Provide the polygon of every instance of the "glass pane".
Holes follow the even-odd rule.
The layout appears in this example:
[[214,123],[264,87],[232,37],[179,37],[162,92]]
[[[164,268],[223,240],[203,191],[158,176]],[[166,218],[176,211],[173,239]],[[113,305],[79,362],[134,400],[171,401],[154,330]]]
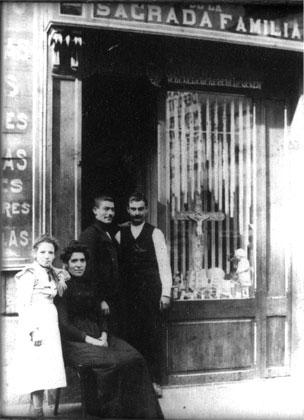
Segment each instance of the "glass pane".
[[81,16],[82,14],[82,4],[78,3],[69,3],[65,2],[67,3],[61,3],[60,6],[60,12],[61,14],[74,15]]
[[255,288],[256,242],[255,232],[256,218],[256,154],[255,107],[251,100],[243,96],[210,94],[195,92],[168,92],[166,118],[168,148],[170,152],[170,179],[171,233],[170,237],[172,270],[174,274],[173,298],[177,300],[216,299],[239,299],[253,297]]

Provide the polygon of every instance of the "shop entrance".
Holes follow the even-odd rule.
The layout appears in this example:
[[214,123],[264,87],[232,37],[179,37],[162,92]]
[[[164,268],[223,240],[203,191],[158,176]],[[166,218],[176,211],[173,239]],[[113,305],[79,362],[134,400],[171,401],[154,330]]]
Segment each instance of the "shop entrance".
[[[283,212],[281,189],[284,184],[284,149],[288,107],[284,98],[276,97],[278,81],[264,80],[262,91],[192,87],[191,82],[200,71],[219,75],[213,80],[226,79],[226,67],[242,81],[243,74],[251,80],[259,79],[258,64],[261,55],[256,51],[249,52],[231,45],[219,46],[226,55],[215,54],[210,44],[189,40],[163,39],[153,57],[153,41],[142,35],[102,33],[99,40],[87,36],[88,57],[93,57],[93,46],[101,55],[88,65],[81,79],[58,76],[53,80],[52,187],[52,232],[64,244],[92,221],[92,199],[96,193],[112,194],[116,201],[118,223],[126,221],[125,205],[128,194],[137,188],[146,194],[150,205],[150,221],[162,229],[169,245],[174,282],[174,299],[164,327],[163,383],[184,384],[289,374],[291,317],[290,280],[279,229]],[[243,290],[234,278],[232,257],[237,249],[241,249],[249,261],[250,285]],[[281,55],[273,53],[267,64],[270,69],[281,63]],[[247,55],[241,68],[236,67],[232,59],[241,53]],[[176,81],[177,86],[169,86],[169,80]],[[212,218],[202,223],[207,213]],[[288,78],[284,86],[292,86]],[[247,75],[248,68],[252,68],[251,76]],[[204,46],[204,60],[200,60]],[[165,82],[163,68],[167,71]]]
[[81,225],[83,230],[92,220],[92,200],[96,194],[106,194],[114,197],[116,204],[116,221],[120,223],[127,220],[127,214],[125,209],[128,195],[136,190],[147,193],[147,186],[149,175],[150,159],[154,152],[156,139],[155,130],[155,99],[147,83],[143,80],[135,80],[112,76],[108,77],[93,75],[83,81],[83,111],[82,116],[83,126],[82,149],[82,178],[81,182],[82,202]]
[[157,213],[157,129],[157,117],[159,90],[153,86],[146,73],[146,64],[142,63],[143,51],[146,47],[142,39],[111,32],[87,31],[86,36],[86,45],[80,75],[62,73],[49,76],[53,88],[49,93],[48,101],[52,103],[53,113],[49,121],[52,139],[46,161],[51,175],[50,190],[45,193],[50,197],[50,213],[46,215],[46,224],[64,245],[74,238],[93,221],[92,200],[96,194],[112,195],[116,203],[116,223],[127,221],[126,204],[128,195],[135,190],[141,191],[146,195],[150,205],[148,221],[156,223]]

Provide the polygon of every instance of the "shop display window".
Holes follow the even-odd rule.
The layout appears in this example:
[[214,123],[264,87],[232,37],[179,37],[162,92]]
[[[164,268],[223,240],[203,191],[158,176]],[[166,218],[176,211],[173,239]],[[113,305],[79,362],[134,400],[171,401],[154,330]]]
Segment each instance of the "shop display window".
[[172,91],[167,93],[166,109],[166,132],[170,171],[167,194],[170,205],[170,248],[173,279],[172,296],[174,300],[246,299],[254,297],[256,286],[256,176],[257,172],[255,106],[251,99],[244,96],[196,92],[180,92]]

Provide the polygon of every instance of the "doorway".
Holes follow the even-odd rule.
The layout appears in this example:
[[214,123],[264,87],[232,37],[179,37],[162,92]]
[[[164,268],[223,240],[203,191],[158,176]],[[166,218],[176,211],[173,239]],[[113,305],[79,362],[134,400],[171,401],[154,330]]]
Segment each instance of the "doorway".
[[[225,211],[225,221],[206,227],[205,235],[209,246],[200,257],[201,267],[209,269],[221,267],[228,269],[229,261],[225,258],[236,248],[251,245],[250,231],[255,228],[255,239],[252,243],[257,252],[247,254],[254,267],[256,292],[243,298],[234,295],[234,285],[221,276],[221,292],[212,295],[212,282],[205,295],[182,294],[188,298],[173,302],[164,334],[166,381],[172,384],[242,379],[259,375],[284,375],[288,373],[291,305],[282,242],[277,239],[282,197],[281,192],[284,157],[285,101],[268,99],[268,91],[256,97],[244,93],[231,96],[232,92],[195,92],[191,87],[176,89],[168,97],[168,108],[162,89],[153,88],[145,75],[147,61],[134,64],[144,40],[136,44],[134,38],[124,37],[122,50],[126,56],[123,61],[120,52],[111,62],[96,58],[97,66],[89,65],[86,71],[95,73],[79,80],[61,76],[53,79],[52,154],[48,162],[52,162],[52,232],[64,244],[92,221],[92,198],[99,193],[111,194],[116,201],[117,223],[124,222],[127,218],[125,207],[128,194],[137,189],[146,193],[150,206],[156,202],[157,221],[151,221],[164,231],[170,245],[173,274],[187,274],[192,257],[189,225],[193,229],[193,222],[172,217],[171,202],[184,204],[176,211],[196,209],[186,193],[193,192],[193,185],[202,193],[203,211]],[[168,62],[175,68],[172,50],[168,48]],[[254,211],[250,206],[253,197],[257,198],[257,205]],[[186,51],[184,40],[179,42],[179,51]],[[81,196],[78,200],[78,181],[81,181]],[[255,63],[257,57],[253,57],[245,63]],[[112,38],[108,45],[116,45]],[[82,129],[76,127],[82,120]],[[250,223],[255,214],[256,223]],[[220,208],[214,201],[223,203]],[[193,62],[199,61],[199,53]]]
[[105,194],[113,197],[116,204],[116,222],[121,223],[127,220],[126,206],[128,195],[137,190],[147,194],[149,179],[151,157],[156,151],[156,100],[147,81],[143,79],[132,79],[114,75],[108,76],[97,74],[85,79],[83,83],[83,101],[82,122],[83,126],[82,147],[82,175],[81,186],[82,194],[81,199],[82,203],[81,224],[82,229],[86,228],[92,221],[92,200],[96,194]]

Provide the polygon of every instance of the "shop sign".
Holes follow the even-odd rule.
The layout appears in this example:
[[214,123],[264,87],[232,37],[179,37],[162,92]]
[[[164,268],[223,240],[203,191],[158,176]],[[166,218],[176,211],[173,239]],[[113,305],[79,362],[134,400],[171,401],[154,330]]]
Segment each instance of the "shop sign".
[[167,80],[170,85],[182,85],[184,84],[189,85],[211,87],[219,87],[233,89],[245,89],[262,90],[262,82],[258,80],[252,80],[240,79],[232,77],[221,78],[205,77],[191,77],[184,75],[178,75],[170,74]]
[[[32,198],[33,182],[32,141],[32,97],[30,93],[32,85],[32,74],[30,70],[25,72],[23,68],[31,62],[31,46],[30,31],[26,40],[23,32],[9,20],[4,31],[2,69],[3,73],[2,86],[3,97],[2,120],[2,136],[1,159],[2,184],[1,193],[2,215],[2,268],[18,268],[31,260],[32,238],[32,222],[33,202]],[[15,6],[15,10],[21,13],[23,9]],[[24,49],[25,41],[28,48]],[[24,54],[19,54],[21,49]]]
[[212,88],[218,88],[239,89],[262,90],[263,82],[261,75],[257,73],[254,76],[247,73],[245,78],[240,71],[238,74],[231,74],[231,72],[225,70],[225,74],[214,67],[212,71],[207,69],[203,70],[194,64],[190,65],[171,62],[165,70],[154,63],[150,63],[146,68],[146,74],[152,84],[159,87],[165,82],[169,87],[182,86],[182,85]]
[[31,227],[32,205],[31,191],[32,189],[32,165],[30,155],[30,150],[27,144],[21,141],[16,137],[11,137],[10,145],[4,147],[2,158],[2,267],[22,265],[27,259],[31,252]]
[[196,4],[190,5],[172,4],[114,3],[96,3],[94,6],[94,17],[114,22],[135,23],[140,26],[149,25],[166,28],[178,27],[182,29],[190,28],[203,35],[204,31],[211,31],[224,32],[232,34],[247,35],[254,37],[270,38],[302,42],[303,38],[303,29],[301,9],[286,8],[282,9],[279,4],[274,7],[265,7],[257,5],[234,5]]

